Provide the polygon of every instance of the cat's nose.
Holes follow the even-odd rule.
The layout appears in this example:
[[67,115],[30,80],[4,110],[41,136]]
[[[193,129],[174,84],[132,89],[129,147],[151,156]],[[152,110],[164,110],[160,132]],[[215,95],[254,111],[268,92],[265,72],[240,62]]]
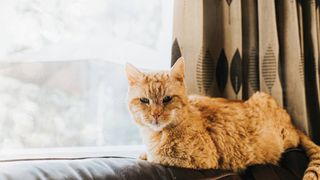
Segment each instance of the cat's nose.
[[160,113],[155,113],[151,116],[155,117],[153,118],[157,120],[159,118],[160,114]]

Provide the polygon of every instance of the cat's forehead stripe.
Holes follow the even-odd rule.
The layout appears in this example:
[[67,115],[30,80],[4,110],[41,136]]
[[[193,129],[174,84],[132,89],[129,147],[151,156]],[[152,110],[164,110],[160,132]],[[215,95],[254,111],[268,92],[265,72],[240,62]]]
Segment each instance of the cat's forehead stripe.
[[156,73],[154,74],[150,74],[145,76],[144,82],[145,82],[147,88],[146,91],[146,95],[151,98],[155,100],[158,100],[158,98],[164,96],[166,92],[166,83],[167,83],[169,79],[169,75],[166,73]]

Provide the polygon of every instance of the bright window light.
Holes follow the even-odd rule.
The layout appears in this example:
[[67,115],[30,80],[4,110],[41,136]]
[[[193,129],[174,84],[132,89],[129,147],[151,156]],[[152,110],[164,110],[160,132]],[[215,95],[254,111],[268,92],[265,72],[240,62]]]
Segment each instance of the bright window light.
[[16,149],[86,147],[134,146],[142,144],[138,131],[128,112],[126,102],[127,83],[124,71],[124,64],[128,62],[145,69],[168,69],[170,65],[170,59],[172,35],[173,0],[88,0],[0,0],[0,134],[0,152],[7,152],[11,149]]

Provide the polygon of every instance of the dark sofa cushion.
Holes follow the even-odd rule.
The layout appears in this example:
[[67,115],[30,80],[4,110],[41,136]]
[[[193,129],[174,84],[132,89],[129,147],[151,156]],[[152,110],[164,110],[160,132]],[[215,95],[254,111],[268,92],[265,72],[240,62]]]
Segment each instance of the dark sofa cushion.
[[82,179],[98,179],[96,180],[104,179],[113,180],[124,179],[153,180],[164,179],[168,180],[179,179],[219,179],[223,180],[232,179],[259,179],[263,178],[268,179],[301,179],[308,160],[302,150],[292,150],[284,153],[282,161],[279,163],[283,166],[265,165],[259,165],[250,167],[247,171],[239,174],[224,170],[196,170],[173,167],[166,167],[131,158],[118,158],[114,157],[96,158],[68,159],[52,159],[32,160],[10,161],[0,163],[0,178],[5,180],[18,179],[32,180],[37,179]]
[[294,180],[298,180],[302,179],[303,176],[308,164],[309,160],[304,151],[300,149],[294,148],[295,149],[291,149],[287,150],[284,154],[283,152],[281,160],[278,166],[269,164],[265,165],[258,165],[252,166],[247,169],[245,173],[245,179],[247,179],[252,180],[250,179],[259,180],[270,180],[268,179],[277,180],[288,180],[286,179]]

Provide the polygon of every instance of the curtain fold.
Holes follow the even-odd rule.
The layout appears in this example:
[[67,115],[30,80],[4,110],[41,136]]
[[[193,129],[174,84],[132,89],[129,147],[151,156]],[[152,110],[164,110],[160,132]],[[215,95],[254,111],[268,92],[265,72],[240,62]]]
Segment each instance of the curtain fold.
[[247,99],[257,91],[260,90],[259,71],[259,47],[258,24],[258,17],[257,0],[242,0],[242,23],[243,27],[242,28],[243,32],[242,36],[243,40],[243,70],[244,68],[243,74],[244,78],[243,79],[243,99]]
[[317,138],[317,142],[320,143],[320,131],[319,133],[320,125],[320,113],[319,102],[320,98],[319,81],[319,51],[318,46],[319,36],[317,28],[317,24],[319,24],[319,20],[317,23],[317,11],[319,11],[319,7],[318,3],[314,0],[306,0],[302,1],[297,1],[302,5],[303,37],[304,49],[305,69],[304,67],[306,77],[305,86],[306,84],[307,98],[307,103],[309,116],[312,128],[311,129],[311,135],[315,138]]
[[174,12],[174,31],[172,51],[172,64],[182,55],[186,61],[186,81],[189,93],[193,93],[232,99],[248,99],[255,91],[261,91],[271,94],[281,106],[285,108],[291,116],[295,125],[300,129],[309,134],[316,142],[320,144],[320,111],[319,107],[320,93],[319,67],[320,51],[320,18],[319,1],[313,0],[236,0],[175,0]]
[[[214,53],[213,55],[216,66],[216,74],[217,83],[220,95],[232,99],[242,99],[242,34],[241,11],[241,1],[214,1],[217,15],[212,25],[214,27],[210,30],[214,30],[213,31],[219,27],[219,31],[215,32],[205,32],[205,34],[212,33],[216,33],[216,38],[212,38],[209,48]],[[212,20],[211,18],[207,18],[204,15],[205,19],[205,23]],[[221,73],[221,71],[225,71],[226,73]]]
[[[203,91],[206,82],[206,81],[202,78],[206,76],[206,73],[196,69],[198,61],[202,62],[204,58],[203,45],[204,41],[203,34],[203,2],[195,0],[178,0],[174,2],[174,12],[173,41],[174,43],[172,47],[172,62],[175,62],[180,56],[176,55],[182,55],[186,59],[185,68],[189,75],[185,77],[188,88],[189,92],[196,92]],[[193,59],[193,61],[187,60],[188,59]],[[205,67],[202,71],[206,71]],[[202,77],[200,79],[196,77]],[[197,73],[200,74],[202,75],[197,75]]]
[[291,115],[294,122],[299,128],[304,130],[310,134],[311,134],[311,130],[308,118],[307,112],[305,84],[305,78],[303,68],[304,61],[301,50],[303,46],[300,42],[300,32],[299,24],[298,7],[296,1],[277,1],[276,5],[277,23],[277,28],[279,37],[280,49],[280,59],[281,65],[283,85],[284,105],[288,112]]
[[275,5],[275,1],[271,0],[265,0],[261,1],[258,1],[258,22],[259,26],[258,30],[259,38],[259,59],[260,83],[260,91],[266,92],[270,94],[275,98],[279,105],[283,106],[283,94],[282,87],[280,82],[279,65],[279,44],[278,39],[276,18]]

